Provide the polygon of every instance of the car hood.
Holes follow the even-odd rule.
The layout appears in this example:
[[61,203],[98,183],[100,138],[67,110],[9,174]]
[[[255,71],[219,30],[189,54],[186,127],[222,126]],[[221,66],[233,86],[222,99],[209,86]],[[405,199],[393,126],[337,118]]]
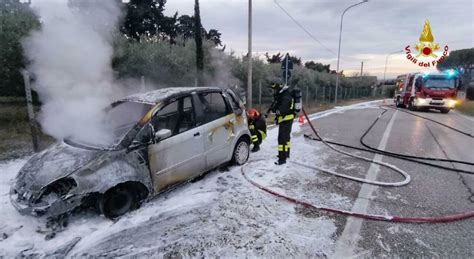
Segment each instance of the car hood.
[[39,191],[40,189],[53,181],[66,176],[80,169],[94,160],[105,155],[106,151],[84,149],[68,145],[63,142],[56,144],[41,152],[31,157],[18,173],[16,180],[17,188],[33,191]]

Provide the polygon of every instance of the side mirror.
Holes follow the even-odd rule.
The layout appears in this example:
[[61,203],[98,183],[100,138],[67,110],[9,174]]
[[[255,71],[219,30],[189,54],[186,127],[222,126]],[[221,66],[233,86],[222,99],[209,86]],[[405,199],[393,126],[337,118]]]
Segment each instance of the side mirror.
[[463,89],[463,82],[461,78],[460,78],[456,81],[458,81],[457,84],[456,89]]
[[419,91],[421,87],[421,81],[422,79],[421,78],[417,78],[415,82],[415,87],[417,91]]
[[154,137],[155,141],[157,141],[170,137],[172,134],[171,130],[167,129],[163,129],[159,130],[159,131],[155,133]]

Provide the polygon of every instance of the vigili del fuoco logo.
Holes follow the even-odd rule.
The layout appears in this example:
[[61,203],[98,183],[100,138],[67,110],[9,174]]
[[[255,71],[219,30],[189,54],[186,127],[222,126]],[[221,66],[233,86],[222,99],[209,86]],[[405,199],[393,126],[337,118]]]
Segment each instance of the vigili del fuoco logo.
[[410,45],[405,47],[406,57],[409,61],[421,67],[425,67],[427,68],[431,67],[435,67],[437,63],[441,62],[447,56],[448,52],[448,45],[444,46],[442,54],[439,58],[436,52],[440,49],[439,44],[434,42],[434,38],[431,29],[430,24],[428,20],[426,20],[424,25],[423,30],[419,38],[419,43],[416,44],[415,47],[417,54],[412,53]]

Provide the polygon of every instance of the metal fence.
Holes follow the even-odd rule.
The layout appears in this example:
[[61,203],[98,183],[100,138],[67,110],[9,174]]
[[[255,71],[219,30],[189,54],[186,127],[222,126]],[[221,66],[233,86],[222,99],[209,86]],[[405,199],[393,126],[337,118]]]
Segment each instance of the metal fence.
[[[388,98],[390,94],[390,89],[382,87],[369,87],[340,88],[338,92],[338,101],[352,100],[356,99],[372,97],[375,98]],[[334,101],[335,86],[308,86],[301,89],[303,97],[303,103],[310,107],[313,105],[318,105],[322,103],[330,103]],[[271,104],[273,97],[270,89],[261,85],[263,84],[258,84],[258,87],[254,87],[253,96],[254,106],[260,109],[267,107]]]

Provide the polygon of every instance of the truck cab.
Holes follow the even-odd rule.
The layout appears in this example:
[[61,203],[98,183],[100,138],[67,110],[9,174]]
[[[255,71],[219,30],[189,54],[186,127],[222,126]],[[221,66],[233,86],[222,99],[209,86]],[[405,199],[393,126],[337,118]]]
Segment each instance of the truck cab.
[[397,107],[407,107],[411,110],[423,110],[436,109],[443,113],[447,113],[454,108],[457,102],[457,91],[461,83],[460,78],[452,71],[445,72],[431,72],[408,74],[404,77],[400,78],[400,81],[397,80],[397,89],[399,92],[395,97],[395,103]]

